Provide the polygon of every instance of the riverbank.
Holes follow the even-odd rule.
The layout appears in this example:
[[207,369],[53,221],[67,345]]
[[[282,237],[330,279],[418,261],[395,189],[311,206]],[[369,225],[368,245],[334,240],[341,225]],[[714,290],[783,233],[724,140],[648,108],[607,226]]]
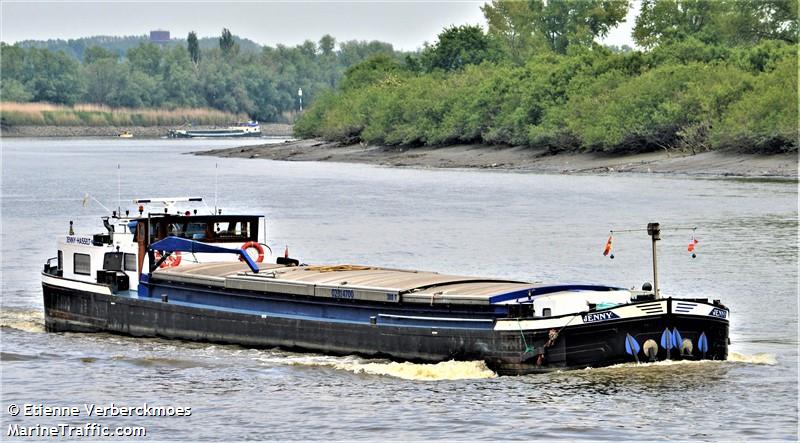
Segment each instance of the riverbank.
[[[170,129],[175,129],[177,125],[133,126],[67,126],[45,125],[13,125],[0,129],[0,136],[5,137],[114,137],[125,131],[131,132],[135,138],[157,138],[165,136]],[[279,123],[261,123],[262,134],[266,136],[279,136],[292,137],[292,125]],[[194,126],[193,129],[215,128],[212,126]]]
[[362,144],[348,145],[316,139],[290,141],[282,144],[269,144],[195,152],[194,154],[234,158],[253,158],[292,161],[326,161],[373,164],[398,167],[445,168],[475,168],[570,174],[627,173],[648,173],[711,176],[798,178],[798,153],[764,155],[714,151],[691,155],[667,154],[663,152],[627,155],[610,155],[599,153],[564,153],[552,154],[546,151],[522,147],[475,145],[459,145],[436,148],[427,147],[407,148],[372,146]]

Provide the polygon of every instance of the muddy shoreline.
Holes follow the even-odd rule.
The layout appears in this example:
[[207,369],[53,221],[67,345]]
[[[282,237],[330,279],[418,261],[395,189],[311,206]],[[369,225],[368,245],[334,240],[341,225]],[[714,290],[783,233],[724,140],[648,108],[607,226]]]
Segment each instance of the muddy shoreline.
[[[153,126],[76,126],[17,125],[3,127],[0,136],[7,137],[115,137],[124,131],[129,131],[137,138],[158,138],[166,136],[169,130],[177,128],[175,125]],[[276,123],[261,123],[262,135],[292,137],[292,125]],[[196,126],[195,129],[209,129],[213,126]]]
[[268,144],[194,152],[193,154],[233,158],[268,159],[290,161],[326,161],[370,164],[397,167],[440,168],[471,168],[526,171],[531,172],[570,174],[645,173],[719,177],[738,177],[798,179],[798,153],[766,155],[714,151],[691,155],[660,152],[626,155],[611,155],[599,153],[559,153],[554,155],[546,151],[522,147],[512,147],[477,145],[461,145],[433,148],[428,147],[408,148],[373,146],[363,144],[347,145],[315,139],[292,141],[280,144]]

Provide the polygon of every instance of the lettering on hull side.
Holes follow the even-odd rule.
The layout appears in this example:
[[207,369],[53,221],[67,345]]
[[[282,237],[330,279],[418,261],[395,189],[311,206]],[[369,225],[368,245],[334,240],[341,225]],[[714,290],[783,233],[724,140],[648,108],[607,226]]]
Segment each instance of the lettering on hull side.
[[582,316],[583,323],[590,323],[606,321],[621,318],[613,312],[609,311],[607,312],[588,313]]

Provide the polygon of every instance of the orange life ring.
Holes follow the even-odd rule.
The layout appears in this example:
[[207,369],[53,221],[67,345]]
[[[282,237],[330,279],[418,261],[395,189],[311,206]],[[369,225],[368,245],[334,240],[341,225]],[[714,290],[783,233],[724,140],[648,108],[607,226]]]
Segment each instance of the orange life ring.
[[[176,267],[180,265],[181,259],[181,251],[176,251],[169,255],[160,266],[160,268],[165,268]],[[154,252],[156,263],[161,259],[162,255],[158,250]]]
[[[258,254],[254,261],[259,263],[263,262],[265,254],[264,249],[261,244],[255,241],[251,241],[244,243],[240,248],[246,252],[251,248],[256,250]],[[242,259],[240,256],[240,262]]]

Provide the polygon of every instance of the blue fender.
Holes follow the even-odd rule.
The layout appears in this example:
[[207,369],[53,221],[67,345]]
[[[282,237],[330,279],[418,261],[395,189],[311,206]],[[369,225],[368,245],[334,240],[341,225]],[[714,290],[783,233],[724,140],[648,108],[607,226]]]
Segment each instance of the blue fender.
[[709,352],[708,351],[708,341],[706,336],[704,332],[703,332],[698,339],[698,350],[703,353]]
[[633,338],[630,334],[626,334],[625,349],[627,354],[632,355],[637,355],[640,351],[640,346],[637,341],[637,340]]
[[680,349],[682,345],[683,340],[677,328],[673,328],[672,335],[672,347],[678,349]]
[[669,329],[665,329],[662,334],[661,337],[660,341],[661,347],[667,350],[672,349],[673,345],[672,339],[673,341],[672,335]]

